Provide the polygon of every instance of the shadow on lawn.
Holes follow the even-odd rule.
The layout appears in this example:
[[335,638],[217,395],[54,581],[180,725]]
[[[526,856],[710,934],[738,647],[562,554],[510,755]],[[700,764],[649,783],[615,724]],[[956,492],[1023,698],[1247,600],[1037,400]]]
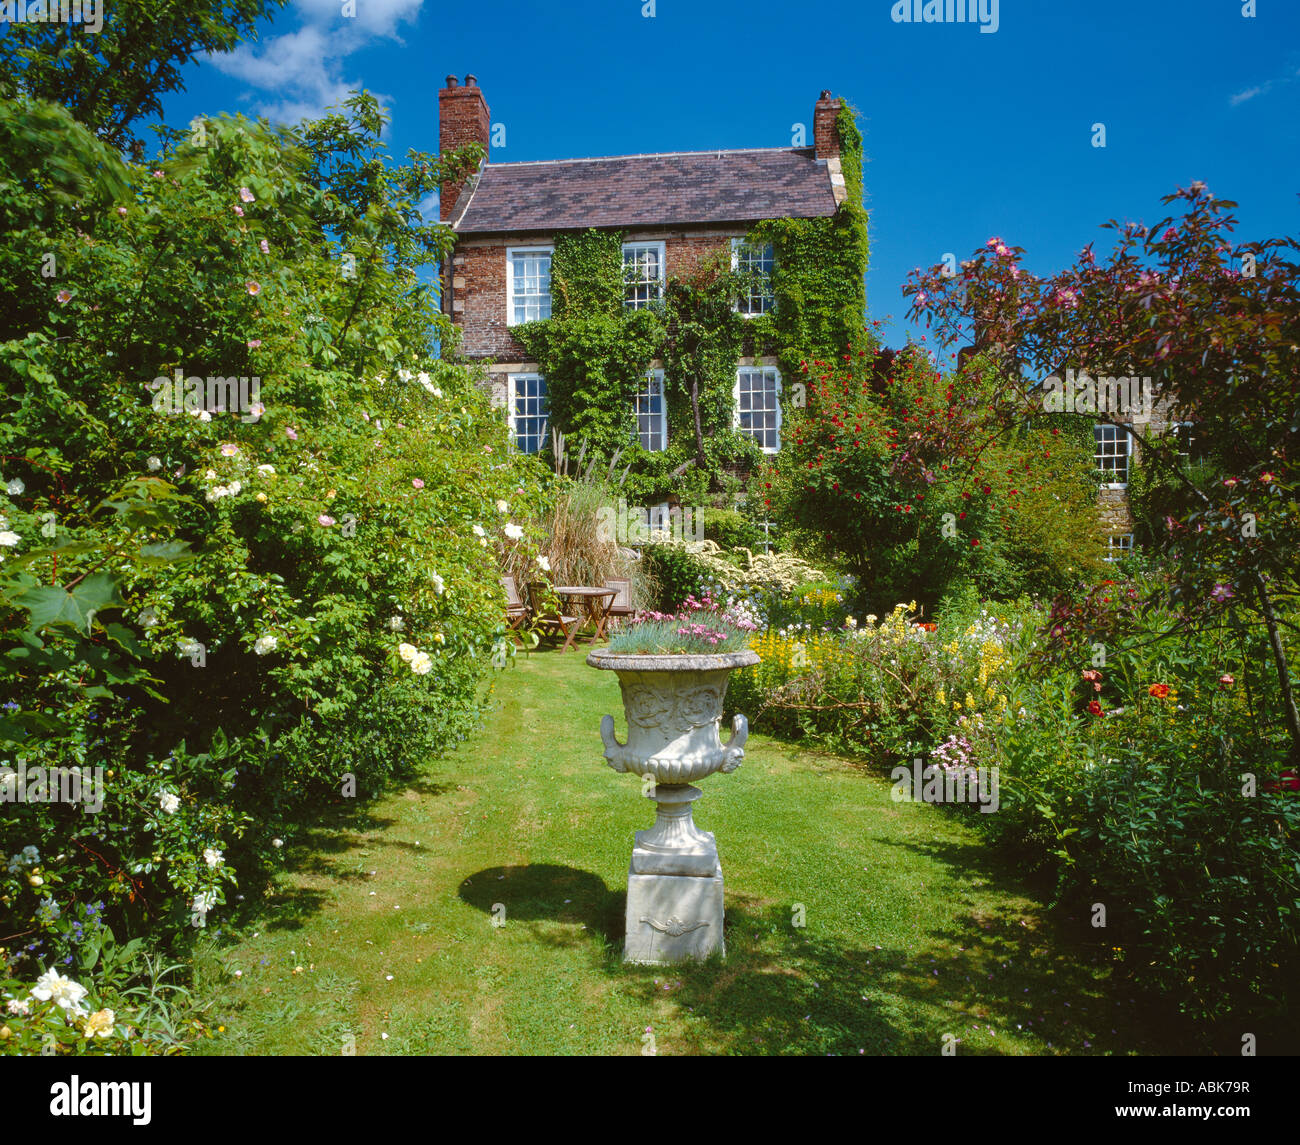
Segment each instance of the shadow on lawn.
[[[727,959],[681,967],[628,967],[621,962],[625,896],[592,873],[561,865],[540,864],[485,868],[461,881],[460,899],[486,914],[502,903],[509,923],[582,923],[587,929],[532,926],[535,940],[555,946],[596,945],[600,969],[643,991],[648,1012],[657,999],[671,998],[696,1032],[683,1045],[675,1035],[660,1052],[940,1055],[945,1035],[955,1036],[958,1055],[1024,1053],[1092,1055],[1198,1051],[1190,1043],[1166,1037],[1164,1046],[1152,1044],[1149,1024],[1126,993],[1110,998],[1096,964],[1085,961],[1087,952],[1057,935],[1053,926],[1011,908],[959,916],[913,950],[846,943],[842,933],[819,936],[815,918],[805,928],[792,927],[789,905],[764,903],[733,892],[727,893],[726,922]],[[927,847],[934,856],[961,863],[965,847]]]
[[954,1037],[958,1057],[1012,1053],[1090,1055],[1197,1051],[1191,1044],[1155,1046],[1127,996],[1116,1004],[1071,953],[1028,927],[1015,911],[959,918],[914,950],[847,944],[841,935],[819,937],[816,925],[793,929],[788,905],[766,905],[729,893],[727,905],[727,959],[695,967],[626,968],[623,972],[640,980],[647,999],[666,996],[708,1024],[697,1045],[667,1044],[666,1052],[939,1056],[946,1037]]
[[[457,890],[464,902],[489,915],[497,903],[504,905],[507,922],[537,922],[548,921],[584,925],[591,936],[622,946],[626,892],[610,890],[599,876],[572,867],[549,864],[528,864],[519,866],[485,868],[464,879]],[[587,937],[534,930],[536,939],[550,945],[575,945],[588,941]]]

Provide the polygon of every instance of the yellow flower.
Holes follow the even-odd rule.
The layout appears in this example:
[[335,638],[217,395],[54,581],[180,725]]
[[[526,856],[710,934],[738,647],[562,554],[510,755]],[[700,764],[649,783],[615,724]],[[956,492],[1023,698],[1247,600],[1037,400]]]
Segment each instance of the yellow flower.
[[267,501],[267,497],[264,492],[260,492],[256,494],[255,500],[259,502],[265,503]]
[[965,697],[965,706],[968,710],[973,708],[977,705],[971,693],[968,691]]
[[114,1011],[110,1009],[103,1009],[92,1014],[86,1019],[84,1031],[87,1038],[101,1037],[106,1038],[112,1035],[114,1027],[115,1017]]

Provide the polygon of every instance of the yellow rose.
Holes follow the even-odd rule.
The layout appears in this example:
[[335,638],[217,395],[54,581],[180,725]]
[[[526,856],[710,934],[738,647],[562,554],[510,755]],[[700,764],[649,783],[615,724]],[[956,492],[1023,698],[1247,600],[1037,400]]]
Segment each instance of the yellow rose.
[[267,497],[264,492],[260,492],[256,494],[255,499],[259,502],[265,503],[267,501]]

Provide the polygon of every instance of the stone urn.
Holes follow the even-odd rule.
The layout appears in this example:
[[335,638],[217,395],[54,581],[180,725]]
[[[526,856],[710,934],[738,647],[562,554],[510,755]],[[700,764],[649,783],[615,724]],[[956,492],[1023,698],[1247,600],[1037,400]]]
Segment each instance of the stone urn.
[[642,775],[646,795],[658,804],[654,827],[636,832],[629,873],[624,961],[648,964],[668,964],[724,952],[723,878],[713,833],[699,830],[692,820],[692,803],[704,793],[693,784],[719,771],[731,772],[741,764],[749,731],[745,715],[733,716],[731,738],[724,744],[719,736],[723,704],[731,670],[760,663],[758,655],[748,650],[718,654],[639,655],[598,650],[588,653],[587,664],[618,674],[628,728],[627,743],[620,743],[614,733],[614,717],[605,714],[600,725],[606,760],[615,771]]

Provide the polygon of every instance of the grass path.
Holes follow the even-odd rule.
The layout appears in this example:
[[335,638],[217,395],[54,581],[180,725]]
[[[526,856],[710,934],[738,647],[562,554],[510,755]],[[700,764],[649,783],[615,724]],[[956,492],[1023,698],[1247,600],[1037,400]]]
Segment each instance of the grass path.
[[[945,1034],[956,1037],[958,1054],[1124,1054],[1179,1050],[1152,1038],[1127,990],[1117,993],[1097,952],[1063,936],[1015,874],[995,866],[978,838],[964,825],[928,805],[891,802],[889,780],[847,760],[808,753],[753,734],[741,769],[703,781],[696,822],[717,835],[726,883],[727,960],[687,968],[629,968],[620,963],[626,877],[633,832],[653,821],[653,804],[639,796],[639,780],[605,767],[597,728],[608,711],[625,733],[616,677],[584,666],[584,656],[541,651],[500,676],[486,728],[404,788],[360,809],[351,806],[286,848],[286,867],[273,897],[196,959],[197,995],[215,1001],[208,1021],[225,1029],[195,1051],[221,1054],[377,1054],[640,1054],[651,1038],[658,1054],[737,1053],[939,1054]],[[504,926],[493,926],[494,903],[504,906]],[[796,904],[803,904],[804,927],[794,925]]]

